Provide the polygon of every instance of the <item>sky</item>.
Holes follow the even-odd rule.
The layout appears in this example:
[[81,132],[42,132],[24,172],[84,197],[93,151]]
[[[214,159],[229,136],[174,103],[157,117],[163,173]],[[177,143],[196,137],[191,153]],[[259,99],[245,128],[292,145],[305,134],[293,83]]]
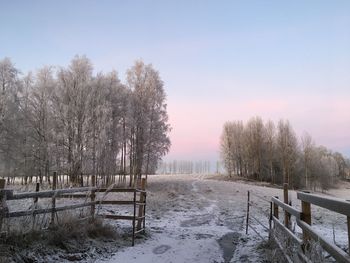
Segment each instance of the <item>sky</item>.
[[121,79],[125,79],[125,72],[138,59],[143,59],[145,63],[152,63],[163,79],[167,96],[169,118],[172,128],[170,135],[172,146],[166,160],[215,160],[219,158],[219,138],[225,121],[238,120],[246,121],[255,116],[260,116],[265,120],[271,119],[276,122],[281,118],[289,120],[299,136],[305,131],[311,134],[316,143],[350,156],[350,1],[344,0],[274,1],[270,0],[212,1],[155,1],[98,0],[94,1],[34,1],[0,0],[0,59],[8,56],[23,73],[40,68],[45,65],[66,66],[75,55],[86,55],[94,65],[96,72],[117,70]]

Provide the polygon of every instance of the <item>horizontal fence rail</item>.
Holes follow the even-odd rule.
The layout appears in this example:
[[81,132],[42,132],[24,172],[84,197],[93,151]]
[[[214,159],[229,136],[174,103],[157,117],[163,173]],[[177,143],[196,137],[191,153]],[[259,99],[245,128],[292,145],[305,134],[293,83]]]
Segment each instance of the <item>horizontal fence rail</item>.
[[324,197],[319,195],[302,192],[298,192],[297,194],[297,198],[302,201],[318,206],[343,215],[350,216],[350,202],[338,198],[328,197]]
[[[277,228],[282,230],[285,235],[299,246],[298,253],[300,259],[305,262],[311,262],[306,256],[306,253],[309,248],[310,241],[313,240],[319,243],[323,249],[329,253],[338,262],[350,262],[350,255],[334,244],[330,242],[314,229],[311,225],[311,205],[315,205],[343,215],[347,216],[348,227],[349,245],[350,245],[350,226],[349,222],[350,208],[350,203],[341,199],[326,197],[309,193],[301,192],[297,192],[297,197],[301,202],[302,211],[300,211],[288,204],[288,188],[285,186],[284,191],[285,202],[283,202],[276,197],[270,198],[273,205],[271,208],[271,212],[273,211],[272,221],[274,222],[274,229]],[[302,239],[290,230],[290,216],[294,216],[296,219],[296,223],[302,230]],[[280,243],[277,236],[273,236],[273,237],[279,245],[283,253],[286,257],[288,262],[292,260],[286,253]],[[279,218],[279,207],[283,210],[286,216],[283,224]]]
[[[12,218],[28,216],[34,216],[41,214],[51,214],[51,224],[54,224],[56,212],[81,208],[86,207],[90,207],[90,217],[94,219],[96,210],[95,205],[128,205],[133,206],[133,211],[132,215],[99,215],[99,217],[118,220],[132,220],[132,245],[134,245],[135,239],[135,234],[141,232],[145,232],[146,195],[146,189],[145,191],[146,182],[145,178],[142,178],[140,188],[100,188],[93,186],[91,187],[81,187],[65,189],[55,189],[56,185],[55,180],[57,180],[56,174],[53,175],[53,190],[39,191],[39,182],[36,186],[36,192],[14,193],[14,190],[4,189],[0,189],[0,233],[2,228],[3,219],[8,218]],[[7,201],[14,201],[22,199],[33,199],[34,205],[32,209],[17,211],[10,211],[7,205]],[[133,200],[96,200],[96,193],[129,193],[133,194]],[[56,199],[60,199],[62,198],[76,198],[85,199],[83,203],[58,206],[56,206]],[[51,207],[47,208],[38,208],[37,203],[39,198],[52,198]],[[2,188],[5,187],[4,181],[0,181]],[[94,185],[95,179],[92,175],[92,184]],[[138,195],[140,199],[136,199]],[[87,201],[88,197],[90,201]]]

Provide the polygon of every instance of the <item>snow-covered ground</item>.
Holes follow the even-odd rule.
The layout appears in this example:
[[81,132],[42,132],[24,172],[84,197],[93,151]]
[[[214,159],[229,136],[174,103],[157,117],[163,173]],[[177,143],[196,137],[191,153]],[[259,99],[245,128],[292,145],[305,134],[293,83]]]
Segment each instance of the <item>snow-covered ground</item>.
[[[124,248],[116,253],[113,257],[108,260],[104,259],[100,261],[115,262],[245,262],[266,262],[266,255],[259,245],[262,241],[258,236],[251,231],[249,235],[245,235],[245,221],[247,201],[247,190],[257,189],[257,193],[264,195],[267,199],[273,194],[280,192],[280,190],[271,188],[254,186],[243,183],[212,180],[204,176],[184,175],[156,175],[150,177],[148,182],[147,211],[147,218],[146,225],[148,234],[146,240],[136,240],[136,246]],[[264,221],[268,227],[268,218],[263,218]],[[267,211],[270,204],[265,203]]]
[[[210,176],[196,175],[154,175],[149,177],[147,189],[146,230],[146,236],[141,235],[136,239],[135,246],[131,248],[131,221],[119,221],[107,220],[107,222],[114,225],[120,234],[120,239],[115,243],[107,243],[108,250],[96,256],[92,247],[88,257],[79,257],[84,262],[107,262],[111,263],[124,262],[150,262],[154,263],[167,262],[277,262],[273,248],[267,246],[259,236],[250,229],[247,236],[245,232],[245,226],[247,202],[247,190],[251,191],[252,200],[259,208],[251,207],[251,214],[268,227],[269,199],[273,196],[282,196],[282,190],[262,185],[253,182],[231,181],[224,180],[220,177],[211,178]],[[332,242],[334,241],[343,248],[347,248],[347,238],[346,217],[312,205],[312,222],[314,227]],[[125,207],[104,206],[97,209],[99,214],[111,213],[116,214],[126,214],[132,212]],[[327,195],[348,199],[350,193],[349,185],[343,185],[341,189],[328,191]],[[128,194],[109,193],[103,198],[113,200],[125,200],[129,198]],[[296,192],[290,190],[290,196],[295,207],[300,208],[300,202],[296,197]],[[264,231],[263,227],[251,220],[259,234],[267,239],[267,235]],[[294,224],[296,232],[302,232]],[[56,261],[62,261],[61,255]],[[99,245],[100,249],[103,245],[103,241]],[[255,195],[262,197],[258,199]]]
[[[108,260],[102,258],[101,261],[113,263],[120,262],[216,262],[269,262],[277,260],[270,257],[275,253],[264,246],[261,238],[250,229],[248,235],[245,234],[245,221],[247,202],[247,190],[264,198],[263,200],[252,195],[252,201],[262,209],[251,208],[251,213],[268,227],[267,215],[269,210],[269,204],[264,200],[270,200],[271,196],[283,196],[282,190],[264,186],[259,186],[254,183],[214,180],[208,176],[184,175],[155,175],[150,177],[148,182],[147,217],[146,225],[148,234],[145,240],[136,241],[135,247],[127,247],[120,250]],[[347,247],[346,217],[312,205],[313,226],[332,242],[334,233],[336,243],[343,248]],[[341,190],[331,190],[328,195],[335,196],[346,199],[350,191],[345,187]],[[300,208],[300,202],[296,197],[296,191],[289,191],[294,206]],[[267,237],[263,227],[251,220],[255,227],[262,236]],[[297,232],[301,232],[299,228],[294,226]]]

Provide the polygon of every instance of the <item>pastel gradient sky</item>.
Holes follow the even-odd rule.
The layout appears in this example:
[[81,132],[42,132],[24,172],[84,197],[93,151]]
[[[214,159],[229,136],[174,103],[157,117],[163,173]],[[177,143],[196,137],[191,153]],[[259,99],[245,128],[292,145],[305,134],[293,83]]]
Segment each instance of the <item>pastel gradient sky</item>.
[[350,1],[344,0],[274,1],[270,0],[214,1],[128,1],[124,0],[114,1],[66,1],[9,1],[0,0],[0,58],[10,57],[23,72],[37,69],[45,65],[67,65],[75,54],[85,54],[91,59],[97,71],[118,70],[121,78],[136,59],[142,58],[146,63],[151,63],[159,70],[167,92],[170,121],[173,127],[171,134],[172,147],[167,159],[214,160],[218,158],[220,132],[224,122],[230,120],[246,120],[255,115],[276,121],[281,118],[289,119],[299,136],[304,131],[309,132],[318,143],[350,156]]

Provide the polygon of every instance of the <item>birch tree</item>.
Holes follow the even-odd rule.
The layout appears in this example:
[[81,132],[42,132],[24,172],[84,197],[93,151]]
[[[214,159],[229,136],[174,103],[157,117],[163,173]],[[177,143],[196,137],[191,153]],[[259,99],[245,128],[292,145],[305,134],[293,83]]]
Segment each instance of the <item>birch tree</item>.
[[296,161],[297,149],[297,145],[298,147],[296,136],[289,122],[290,121],[280,120],[278,124],[278,133],[277,138],[279,153],[281,161],[283,174],[283,182],[288,184],[293,189],[293,171],[294,165]]

